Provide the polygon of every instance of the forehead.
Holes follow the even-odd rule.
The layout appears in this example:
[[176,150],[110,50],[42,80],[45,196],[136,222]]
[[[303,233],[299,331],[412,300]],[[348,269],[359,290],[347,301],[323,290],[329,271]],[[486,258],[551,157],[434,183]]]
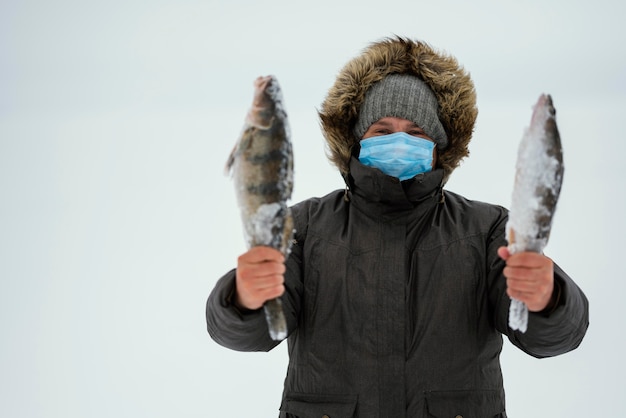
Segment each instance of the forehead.
[[419,128],[419,126],[413,122],[409,120],[401,118],[389,116],[388,117],[384,117],[373,123],[372,126],[392,126],[404,129],[407,128]]

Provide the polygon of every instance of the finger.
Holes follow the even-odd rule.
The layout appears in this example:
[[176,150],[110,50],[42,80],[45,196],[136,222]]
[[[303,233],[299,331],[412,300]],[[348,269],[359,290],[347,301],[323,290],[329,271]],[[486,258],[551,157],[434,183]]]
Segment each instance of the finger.
[[513,267],[538,268],[548,266],[552,264],[552,260],[542,254],[537,253],[533,252],[522,252],[513,254],[506,260],[508,266]]
[[551,294],[532,294],[524,292],[515,291],[511,289],[507,289],[508,296],[512,298],[520,301],[524,303],[527,307],[529,311],[533,312],[537,312],[543,310],[549,303],[551,298]]
[[508,266],[504,268],[503,273],[506,278],[510,280],[527,281],[538,281],[546,279],[548,270],[540,269],[529,268],[511,267]]
[[497,251],[498,256],[504,260],[506,261],[510,256],[511,255],[507,247],[505,246],[501,246],[503,247],[499,247]]
[[532,295],[541,295],[547,293],[550,288],[550,284],[547,282],[521,281],[519,280],[507,280],[507,288],[513,291],[519,292]]
[[530,291],[533,289],[541,289],[551,285],[553,281],[550,273],[541,271],[530,271],[523,269],[516,271],[513,274],[505,273],[507,286],[525,291]]
[[263,289],[263,291],[259,292],[259,295],[263,297],[261,298],[265,301],[279,297],[284,293],[285,289],[283,285],[279,285],[281,286],[270,287],[272,288]]
[[260,263],[266,261],[273,261],[281,263],[285,263],[285,257],[280,251],[275,249],[271,247],[263,246],[255,246],[239,257],[239,261],[240,260],[245,263]]
[[533,303],[538,300],[544,298],[546,292],[533,289],[528,289],[528,290],[509,287],[507,290],[507,294],[511,297],[529,303]]
[[237,289],[236,303],[240,306],[250,309],[257,309],[263,306],[266,301],[272,299],[279,297],[284,293],[285,289],[284,285],[280,285],[259,289]]
[[512,299],[517,300],[525,304],[529,311],[534,312],[542,309],[537,307],[541,304],[537,302],[537,298],[523,293],[509,293],[509,297]]
[[528,294],[514,289],[509,287],[510,288],[507,288],[506,292],[509,297],[526,303],[526,301],[532,296]]
[[257,277],[252,279],[242,281],[242,285],[247,287],[245,288],[255,291],[284,285],[284,275],[272,275],[270,276]]
[[276,275],[282,275],[286,272],[286,267],[284,263],[277,262],[273,261],[262,261],[264,262],[252,263],[242,263],[237,266],[238,272],[239,275],[244,278],[252,278],[269,276]]
[[284,293],[284,277],[281,275],[275,275],[249,279],[245,278],[241,279],[237,276],[236,285],[237,303],[241,306],[251,309],[255,309],[261,306],[267,299],[276,297]]
[[274,288],[279,286],[283,286],[284,282],[284,276],[281,274],[276,274],[274,275],[270,275],[258,277],[259,276],[252,276],[238,275],[236,282],[237,290],[242,292],[253,293],[268,289]]

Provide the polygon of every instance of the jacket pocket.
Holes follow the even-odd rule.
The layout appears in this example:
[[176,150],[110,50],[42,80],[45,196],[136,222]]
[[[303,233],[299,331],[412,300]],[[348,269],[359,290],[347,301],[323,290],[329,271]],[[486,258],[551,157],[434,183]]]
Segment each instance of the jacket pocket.
[[430,416],[436,418],[506,418],[504,396],[503,392],[499,390],[487,390],[483,391],[439,391],[425,392],[427,410]]
[[356,409],[357,399],[357,395],[340,395],[320,394],[288,393],[283,400],[280,409],[281,412],[280,417],[289,418],[353,418]]

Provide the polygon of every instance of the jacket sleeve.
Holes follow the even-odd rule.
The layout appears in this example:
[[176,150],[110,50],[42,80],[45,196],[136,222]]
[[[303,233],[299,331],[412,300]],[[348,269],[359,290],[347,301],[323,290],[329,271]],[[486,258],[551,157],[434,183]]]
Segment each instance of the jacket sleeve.
[[575,283],[556,263],[554,269],[555,291],[558,297],[556,307],[549,312],[529,312],[528,328],[526,332],[514,331],[507,327],[507,334],[510,341],[525,352],[537,358],[556,356],[573,350],[580,345],[586,333],[589,323],[589,311],[588,300],[582,291]]
[[582,291],[568,275],[555,263],[554,268],[555,291],[558,299],[555,307],[548,312],[529,312],[528,328],[525,333],[512,330],[508,324],[509,309],[511,301],[506,292],[506,279],[502,272],[506,263],[496,255],[497,247],[507,244],[504,237],[507,218],[505,215],[499,222],[489,246],[490,272],[492,279],[491,298],[493,302],[496,327],[499,331],[506,335],[513,344],[528,354],[537,358],[556,356],[573,350],[579,346],[585,336],[589,323],[589,311],[588,300]]
[[[236,271],[233,269],[218,280],[207,301],[206,310],[207,329],[212,339],[222,346],[239,351],[269,351],[281,342],[270,339],[268,327],[263,309],[253,310],[243,310],[236,307],[234,303]],[[302,290],[301,266],[302,260],[302,249],[305,227],[298,221],[302,211],[295,210],[294,219],[296,223],[296,232],[291,251],[286,261],[285,284],[285,293],[280,297],[287,323],[288,335],[292,334],[297,328]]]
[[238,309],[233,302],[235,290],[235,270],[232,270],[219,279],[209,296],[206,307],[207,328],[211,338],[224,347],[239,351],[269,351],[279,343],[270,338],[263,310],[245,311]]

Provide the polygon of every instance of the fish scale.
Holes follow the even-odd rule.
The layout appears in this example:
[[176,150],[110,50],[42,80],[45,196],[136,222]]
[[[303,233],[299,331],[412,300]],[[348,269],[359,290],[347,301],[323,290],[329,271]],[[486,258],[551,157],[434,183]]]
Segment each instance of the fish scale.
[[[512,199],[506,230],[509,252],[513,254],[526,251],[541,253],[548,243],[552,222],[561,188],[564,170],[561,140],[556,121],[556,113],[551,96],[542,94],[534,106],[530,124],[519,145]],[[509,327],[526,333],[528,321],[528,309],[522,301],[512,299],[509,314]]]
[[[291,197],[293,185],[293,157],[289,126],[282,99],[282,92],[275,76],[258,77],[254,83],[255,90],[252,105],[247,115],[243,131],[228,160],[227,167],[233,178],[245,236],[248,248],[262,245],[278,249],[286,258],[290,251],[293,234],[293,219],[287,202]],[[264,309],[271,338],[275,340],[281,340],[287,337],[287,327],[281,300],[278,298],[265,302]]]

